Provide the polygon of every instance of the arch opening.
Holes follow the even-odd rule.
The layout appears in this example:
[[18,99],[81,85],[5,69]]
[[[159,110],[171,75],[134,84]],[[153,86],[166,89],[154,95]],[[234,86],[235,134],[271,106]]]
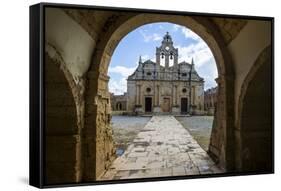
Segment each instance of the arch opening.
[[[233,117],[231,115],[233,108],[233,94],[227,93],[233,91],[233,71],[231,63],[226,49],[221,48],[225,46],[222,39],[217,31],[212,24],[202,18],[183,17],[179,16],[160,15],[159,17],[155,17],[155,15],[145,14],[141,14],[124,20],[122,24],[118,23],[118,26],[112,26],[104,36],[104,41],[97,45],[97,50],[92,57],[95,61],[90,68],[90,72],[94,70],[99,71],[97,76],[99,81],[97,85],[97,92],[106,95],[108,91],[107,87],[108,79],[104,80],[104,76],[106,76],[108,71],[110,60],[114,51],[121,39],[131,31],[142,25],[155,22],[169,22],[185,26],[189,28],[199,35],[209,46],[214,56],[217,66],[219,78],[217,79],[218,85],[218,97],[217,95],[218,103],[216,116],[220,116],[215,121],[216,130],[212,132],[209,149],[209,153],[222,168],[227,169],[231,169],[233,166],[233,149],[227,147],[232,144],[233,138]],[[215,30],[206,30],[206,28],[210,28]],[[214,31],[213,33],[208,31]],[[200,108],[202,108],[203,103]]]
[[269,46],[262,51],[255,62],[247,76],[243,85],[239,103],[239,113],[238,130],[240,133],[240,138],[238,141],[240,148],[239,152],[237,155],[237,161],[240,171],[245,172],[271,172],[273,167],[273,160],[272,156],[273,152],[272,142],[273,138],[272,135],[273,131],[272,126],[272,102],[273,104],[272,95],[272,74],[271,47]]
[[[216,97],[217,84],[215,80],[217,77],[217,70],[215,61],[211,51],[205,42],[196,34],[187,28],[173,23],[163,22],[157,22],[140,26],[124,36],[115,49],[111,59],[108,72],[110,77],[109,84],[109,90],[112,95],[111,102],[113,105],[118,104],[122,97],[124,102],[127,102],[127,107],[123,114],[140,115],[144,113],[152,115],[158,115],[164,112],[174,115],[178,115],[177,120],[194,135],[201,146],[207,151],[209,145],[210,135],[212,127],[214,106],[206,108],[203,107],[205,99],[205,91],[212,88],[212,91],[207,91],[212,98]],[[168,62],[167,66],[161,63],[161,57]],[[113,111],[113,120],[114,122],[117,114],[121,114]],[[137,86],[134,81],[138,81],[140,89],[136,91]],[[191,118],[186,118],[187,115],[195,115]],[[198,128],[189,127],[191,123]],[[163,94],[164,87],[169,89]],[[169,41],[165,40],[166,36],[169,36]],[[118,108],[111,107],[116,111]],[[190,95],[190,91],[192,85],[192,92]],[[191,83],[187,82],[192,79]],[[212,102],[211,99],[206,101]]]

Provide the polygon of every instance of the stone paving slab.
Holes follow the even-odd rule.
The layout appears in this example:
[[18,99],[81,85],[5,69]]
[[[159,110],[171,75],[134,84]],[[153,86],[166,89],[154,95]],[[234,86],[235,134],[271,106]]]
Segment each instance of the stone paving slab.
[[106,172],[99,180],[127,179],[155,177],[174,176],[220,173],[223,171],[219,169],[208,155],[192,137],[186,129],[172,116],[153,116],[149,122],[145,126],[138,134],[131,145],[127,148],[123,155],[117,158]]

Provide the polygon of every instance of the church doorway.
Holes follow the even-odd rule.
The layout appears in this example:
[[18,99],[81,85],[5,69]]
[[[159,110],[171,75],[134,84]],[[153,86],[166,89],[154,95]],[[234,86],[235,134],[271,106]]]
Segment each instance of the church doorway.
[[152,112],[152,98],[150,97],[145,97],[145,112]]
[[170,112],[170,98],[164,98],[163,100],[162,111],[165,112]]
[[186,98],[181,98],[181,112],[182,114],[186,114],[188,111],[187,105],[188,103],[188,99]]
[[116,105],[116,109],[117,111],[122,110],[121,107],[121,103],[119,101]]

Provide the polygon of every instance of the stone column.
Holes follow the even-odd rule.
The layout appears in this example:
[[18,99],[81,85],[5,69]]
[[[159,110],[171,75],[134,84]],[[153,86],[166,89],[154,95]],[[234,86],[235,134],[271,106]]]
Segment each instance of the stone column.
[[141,85],[139,84],[137,84],[137,88],[136,93],[137,91],[136,100],[136,104],[135,113],[136,111],[138,115],[139,114],[143,112],[142,107],[140,107],[142,103],[141,102]]
[[175,105],[179,104],[177,102],[177,85],[175,85]]
[[161,110],[159,106],[160,94],[159,89],[159,87],[160,89],[159,84],[156,84],[155,92],[154,96],[155,94],[155,105],[153,109],[153,112],[157,113],[161,112]]
[[142,98],[141,100],[142,96],[141,85],[139,85],[139,95],[138,93],[139,104],[142,105]]
[[160,88],[158,84],[157,86],[157,95],[158,93],[157,98],[157,105],[160,106]]
[[135,100],[137,106],[138,104],[139,106],[139,84],[137,84],[136,87],[136,102]]
[[155,84],[155,80],[154,82],[154,96],[153,103],[153,107],[157,106],[157,86]]
[[177,86],[175,85],[172,86],[172,90],[173,102],[172,111],[174,114],[178,114],[179,112],[179,108],[177,106]]
[[175,87],[172,83],[172,104],[174,107],[175,103]]

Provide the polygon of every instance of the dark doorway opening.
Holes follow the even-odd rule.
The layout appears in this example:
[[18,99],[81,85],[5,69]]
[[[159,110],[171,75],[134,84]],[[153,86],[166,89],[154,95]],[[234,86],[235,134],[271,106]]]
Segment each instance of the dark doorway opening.
[[188,111],[188,106],[187,108],[188,100],[187,98],[186,98],[181,98],[181,113],[186,114]]
[[145,100],[145,112],[152,112],[152,98],[150,97],[146,97]]

